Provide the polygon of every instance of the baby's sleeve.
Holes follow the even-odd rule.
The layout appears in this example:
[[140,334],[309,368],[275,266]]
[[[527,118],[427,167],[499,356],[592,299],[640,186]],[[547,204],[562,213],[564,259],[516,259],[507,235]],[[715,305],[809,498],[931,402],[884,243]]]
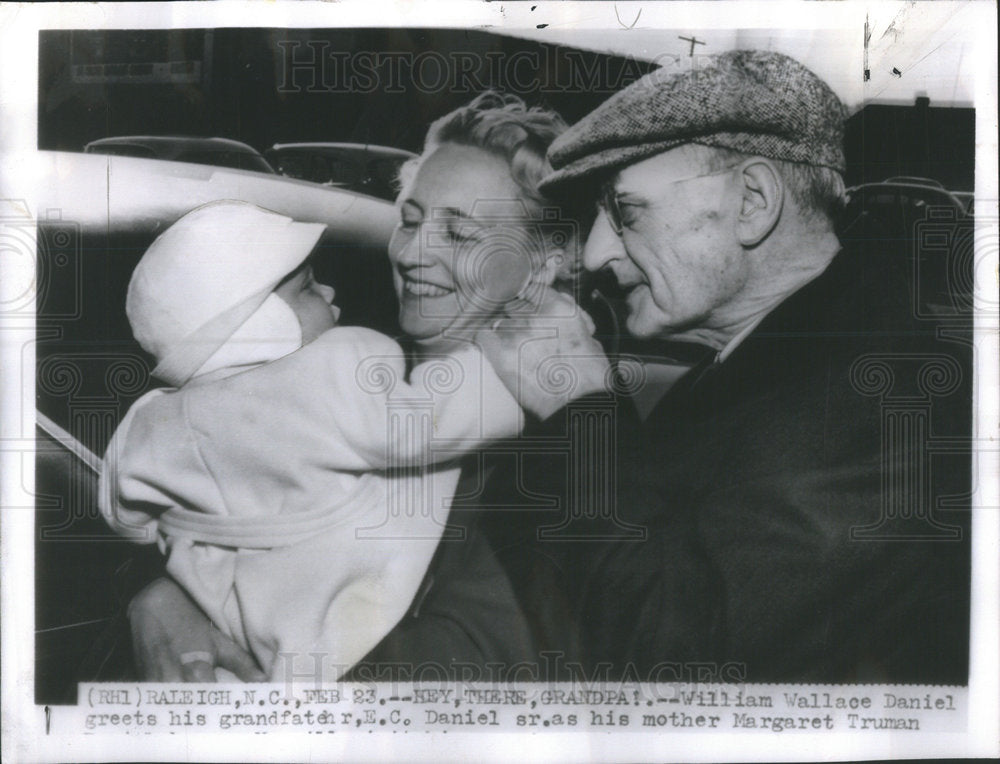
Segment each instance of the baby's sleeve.
[[405,355],[401,347],[389,337],[363,328],[334,328],[300,350],[270,364],[186,392],[188,421],[208,470],[218,477],[231,464],[235,470],[232,480],[252,475],[254,484],[290,480],[287,464],[292,458],[300,471],[313,469],[354,472],[449,462],[490,440],[512,436],[521,429],[521,409],[479,351],[473,347],[417,365],[407,380]]
[[214,487],[202,472],[180,411],[180,396],[155,389],[136,401],[125,415],[109,443],[103,460],[98,491],[99,508],[109,526],[121,535],[139,543],[151,543],[157,539],[158,515],[180,503],[192,504],[208,495],[216,496]]
[[[517,435],[524,423],[521,409],[480,351],[470,344],[455,352],[427,360],[413,368],[407,380],[403,352],[399,345],[386,336],[364,329],[342,329],[336,343],[327,340],[330,384],[327,389],[329,412],[346,457],[360,459],[368,468],[418,466],[451,461],[489,441]],[[338,333],[334,329],[321,340]],[[322,352],[322,345],[314,349]]]

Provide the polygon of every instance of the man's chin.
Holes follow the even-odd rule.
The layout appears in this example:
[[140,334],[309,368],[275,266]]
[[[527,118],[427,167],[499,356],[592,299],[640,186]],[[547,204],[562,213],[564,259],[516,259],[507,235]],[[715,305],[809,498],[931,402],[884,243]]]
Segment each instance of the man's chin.
[[646,321],[639,315],[631,312],[626,319],[626,327],[630,335],[638,339],[649,339],[661,335],[663,330],[659,325],[652,324]]
[[646,339],[662,335],[665,329],[661,316],[650,316],[650,310],[652,302],[648,286],[639,284],[628,293],[626,301],[628,311],[626,319],[626,327],[632,336],[641,339]]

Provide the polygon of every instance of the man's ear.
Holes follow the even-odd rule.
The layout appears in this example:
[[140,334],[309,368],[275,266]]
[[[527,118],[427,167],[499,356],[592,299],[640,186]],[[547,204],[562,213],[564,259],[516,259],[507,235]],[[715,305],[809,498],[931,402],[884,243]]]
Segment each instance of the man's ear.
[[738,218],[738,232],[740,243],[745,246],[755,246],[765,239],[771,232],[780,218],[783,206],[785,189],[783,179],[773,163],[765,158],[756,158],[744,166],[740,176],[743,182],[740,214]]

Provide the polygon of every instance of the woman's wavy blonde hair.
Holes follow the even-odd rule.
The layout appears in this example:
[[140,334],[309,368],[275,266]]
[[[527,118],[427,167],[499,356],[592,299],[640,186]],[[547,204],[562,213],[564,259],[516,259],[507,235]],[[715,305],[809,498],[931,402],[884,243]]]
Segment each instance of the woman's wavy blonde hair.
[[551,202],[538,191],[539,181],[552,170],[546,159],[546,152],[553,141],[569,127],[557,112],[537,107],[529,107],[517,96],[491,90],[482,93],[469,103],[437,119],[430,125],[421,155],[408,161],[401,167],[399,175],[401,194],[405,194],[423,161],[442,145],[449,143],[480,148],[504,159],[509,164],[512,177],[529,199],[544,207]]

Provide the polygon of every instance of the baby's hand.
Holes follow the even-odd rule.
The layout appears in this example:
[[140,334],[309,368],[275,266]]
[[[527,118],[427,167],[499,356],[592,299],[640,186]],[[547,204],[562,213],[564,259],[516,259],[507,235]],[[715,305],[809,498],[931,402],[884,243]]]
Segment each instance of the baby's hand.
[[571,298],[547,288],[540,292],[530,311],[522,303],[511,311],[515,317],[509,315],[496,320],[491,327],[478,332],[476,340],[504,383],[523,408],[544,419],[556,412],[570,401],[592,393],[608,391],[609,386],[610,366],[601,346],[593,337],[594,325],[589,316]]

